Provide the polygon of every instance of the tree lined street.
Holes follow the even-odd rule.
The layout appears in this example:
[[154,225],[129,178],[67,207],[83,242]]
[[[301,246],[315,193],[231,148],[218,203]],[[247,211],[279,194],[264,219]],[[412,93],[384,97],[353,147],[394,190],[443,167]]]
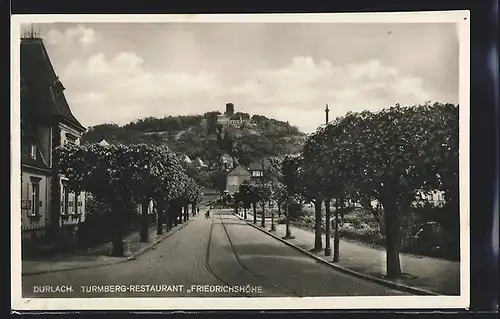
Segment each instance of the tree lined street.
[[[408,276],[402,268],[400,257],[404,223],[411,223],[411,210],[418,209],[417,195],[431,193],[437,189],[444,191],[446,205],[439,213],[435,208],[423,207],[427,218],[440,219],[451,235],[458,224],[458,164],[458,106],[437,103],[406,107],[396,106],[376,112],[349,113],[326,124],[308,137],[300,153],[268,157],[254,165],[256,175],[240,184],[235,194],[225,190],[225,172],[211,171],[220,198],[208,203],[209,207],[232,208],[224,214],[212,209],[211,220],[198,218],[136,261],[87,270],[78,270],[62,273],[46,282],[66,282],[79,287],[86,284],[117,285],[173,285],[195,285],[214,284],[263,286],[261,294],[272,296],[389,295],[397,292],[338,272],[262,233],[230,214],[251,211],[254,225],[271,232],[277,232],[275,214],[285,216],[286,231],[283,239],[294,239],[291,229],[292,213],[302,212],[305,204],[313,207],[314,235],[310,252],[332,257],[328,261],[339,263],[341,259],[339,228],[349,207],[347,203],[356,203],[365,215],[372,214],[378,223],[386,251],[385,276],[395,282]],[[129,145],[70,144],[57,148],[57,166],[69,180],[69,187],[76,193],[89,192],[104,208],[112,235],[112,257],[124,257],[124,230],[132,224],[134,212],[131,207],[141,207],[139,222],[140,241],[146,243],[150,240],[149,227],[154,216],[158,235],[195,217],[204,196],[195,170],[189,169],[182,157],[165,146],[141,144]],[[32,283],[24,287],[27,294],[34,285],[44,285],[45,277],[29,277]],[[451,247],[458,247],[458,237],[451,237]],[[174,291],[186,294],[201,293],[197,291]],[[92,237],[92,227],[88,226],[88,234]],[[159,291],[148,291],[155,297]],[[74,290],[74,295],[87,292]],[[333,234],[333,252],[330,242]],[[126,295],[129,291],[118,291]]]
[[[23,276],[23,297],[102,297],[106,296],[121,297],[139,296],[143,297],[174,296],[246,296],[238,293],[220,293],[190,292],[185,291],[192,285],[226,285],[262,287],[262,293],[251,293],[247,296],[354,296],[397,295],[406,294],[376,284],[341,273],[308,257],[248,225],[228,212],[213,211],[211,220],[198,216],[185,227],[134,261],[96,268]],[[165,291],[135,292],[93,293],[83,292],[81,287],[93,285],[185,285],[182,292]],[[75,292],[37,294],[33,293],[33,286],[53,286],[62,285],[74,287]]]

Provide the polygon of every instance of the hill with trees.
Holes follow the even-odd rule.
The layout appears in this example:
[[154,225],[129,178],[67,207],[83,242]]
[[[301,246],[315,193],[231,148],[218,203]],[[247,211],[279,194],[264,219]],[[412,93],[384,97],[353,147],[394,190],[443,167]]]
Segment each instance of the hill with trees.
[[239,164],[248,165],[252,162],[271,156],[277,156],[300,151],[306,136],[296,127],[284,122],[258,115],[251,116],[247,113],[236,112],[234,118],[241,118],[243,122],[237,125],[223,125],[217,122],[217,117],[220,112],[208,112],[203,115],[169,116],[161,118],[149,117],[140,119],[124,125],[106,123],[88,128],[82,139],[82,143],[95,143],[104,139],[110,143],[165,145],[174,152],[186,154],[192,159],[199,158],[209,165],[213,165],[224,154],[230,154]]

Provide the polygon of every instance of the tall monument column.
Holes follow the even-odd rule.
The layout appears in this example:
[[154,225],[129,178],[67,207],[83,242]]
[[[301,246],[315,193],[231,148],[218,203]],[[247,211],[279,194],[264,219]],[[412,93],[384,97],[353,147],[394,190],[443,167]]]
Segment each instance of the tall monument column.
[[329,120],[329,111],[328,104],[326,104],[325,112],[326,116],[326,120],[325,124],[328,124]]

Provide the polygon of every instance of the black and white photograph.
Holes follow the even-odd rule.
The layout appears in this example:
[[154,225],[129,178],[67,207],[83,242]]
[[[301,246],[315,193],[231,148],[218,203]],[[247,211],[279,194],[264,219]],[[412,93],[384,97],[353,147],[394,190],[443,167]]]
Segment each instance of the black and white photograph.
[[468,307],[469,297],[469,24],[467,11],[443,12],[348,14],[170,15],[29,15],[12,17],[11,191],[12,203],[12,288],[13,310],[140,309],[144,310],[179,309],[327,309]]

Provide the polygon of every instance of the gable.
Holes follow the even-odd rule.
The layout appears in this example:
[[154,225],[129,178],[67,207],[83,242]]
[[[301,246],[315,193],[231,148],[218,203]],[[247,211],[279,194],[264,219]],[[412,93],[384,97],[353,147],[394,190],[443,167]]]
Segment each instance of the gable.
[[245,168],[241,166],[237,166],[230,174],[229,172],[228,176],[250,176],[250,172],[248,172]]
[[249,169],[250,170],[262,170],[262,163],[258,162],[254,162],[250,164]]

